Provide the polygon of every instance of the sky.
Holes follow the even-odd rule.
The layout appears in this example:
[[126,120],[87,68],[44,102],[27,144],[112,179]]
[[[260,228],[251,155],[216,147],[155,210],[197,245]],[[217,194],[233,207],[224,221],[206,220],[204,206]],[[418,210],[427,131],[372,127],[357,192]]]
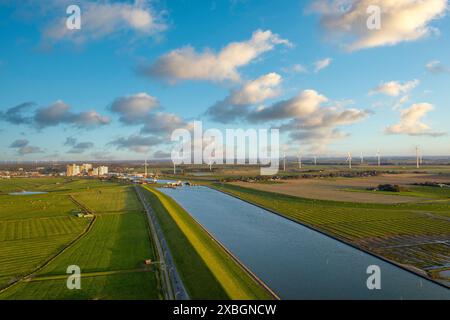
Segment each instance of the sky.
[[[118,160],[168,157],[171,149],[170,136],[175,129],[191,127],[194,120],[203,122],[204,128],[279,129],[284,150],[289,154],[344,156],[348,153],[374,155],[378,148],[383,155],[413,155],[417,146],[427,155],[450,155],[449,121],[450,117],[450,23],[447,0],[307,0],[201,0],[76,1],[72,0],[22,1],[0,0],[0,160]],[[66,11],[71,4],[80,7],[80,29],[68,29],[74,22],[73,11]]]

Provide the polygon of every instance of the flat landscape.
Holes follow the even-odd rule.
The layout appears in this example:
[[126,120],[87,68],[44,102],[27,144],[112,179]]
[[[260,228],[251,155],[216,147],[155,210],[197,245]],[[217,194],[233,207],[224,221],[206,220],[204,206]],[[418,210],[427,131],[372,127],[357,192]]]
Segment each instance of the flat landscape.
[[[245,187],[251,187],[260,190],[279,193],[313,199],[343,201],[371,203],[380,203],[391,204],[407,202],[417,202],[423,200],[429,200],[435,198],[437,190],[430,192],[418,186],[410,186],[414,183],[437,182],[446,183],[450,183],[450,173],[444,174],[432,174],[428,173],[424,174],[412,173],[399,173],[395,174],[383,174],[376,176],[346,178],[342,177],[336,178],[320,178],[283,180],[275,184],[239,182],[232,183]],[[387,184],[398,185],[408,187],[409,191],[396,194],[397,193],[367,192],[367,188],[374,188],[383,184]],[[450,193],[448,188],[443,190],[442,198],[450,198]]]
[[[122,186],[117,184],[95,180],[54,179],[12,179],[8,181],[0,181],[1,198],[0,223],[0,248],[2,259],[0,265],[1,299],[160,299],[157,275],[157,267],[144,265],[144,259],[155,259],[150,241],[146,218],[131,186]],[[69,265],[78,265],[82,272],[82,290],[68,290],[66,286],[67,275],[66,270]],[[6,193],[19,190],[44,191],[49,193],[36,195],[6,195]],[[93,216],[77,217],[79,213],[89,213]]]

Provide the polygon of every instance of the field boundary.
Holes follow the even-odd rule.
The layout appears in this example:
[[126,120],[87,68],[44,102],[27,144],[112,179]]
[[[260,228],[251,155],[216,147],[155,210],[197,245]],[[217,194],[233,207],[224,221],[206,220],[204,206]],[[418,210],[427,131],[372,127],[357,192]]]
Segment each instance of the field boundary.
[[[223,193],[240,200],[252,205],[260,208],[286,219],[299,224],[309,229],[347,245],[363,252],[390,264],[400,268],[406,271],[443,287],[449,289],[450,287],[443,283],[437,281],[425,275],[421,272],[422,270],[414,268],[414,267],[402,264],[372,252],[365,248],[359,246],[346,240],[339,238],[324,231],[314,226],[300,221],[268,208],[248,200],[242,198],[236,195],[226,191],[218,189],[213,185],[207,186],[207,187]],[[259,191],[263,191],[261,190],[247,188],[240,186],[241,188]],[[276,194],[285,195],[283,194],[277,193],[271,192]],[[268,192],[267,190],[262,192]]]
[[32,277],[32,275],[40,271],[47,266],[57,258],[85,236],[92,228],[96,219],[95,214],[80,203],[70,195],[69,196],[70,200],[87,212],[93,215],[93,218],[83,232],[81,233],[71,241],[64,247],[54,255],[45,261],[40,266],[29,273],[17,279],[11,283],[4,287],[0,289],[0,293],[4,292],[15,285]]

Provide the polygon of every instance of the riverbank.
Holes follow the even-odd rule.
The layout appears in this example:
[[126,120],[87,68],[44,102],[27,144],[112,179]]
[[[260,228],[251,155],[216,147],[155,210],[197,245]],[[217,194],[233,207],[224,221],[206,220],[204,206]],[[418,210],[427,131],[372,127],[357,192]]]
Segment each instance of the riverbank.
[[195,299],[274,299],[273,295],[261,285],[245,270],[179,205],[173,199],[152,187],[147,186],[145,195],[151,202],[162,228],[174,257],[175,263],[190,297]]

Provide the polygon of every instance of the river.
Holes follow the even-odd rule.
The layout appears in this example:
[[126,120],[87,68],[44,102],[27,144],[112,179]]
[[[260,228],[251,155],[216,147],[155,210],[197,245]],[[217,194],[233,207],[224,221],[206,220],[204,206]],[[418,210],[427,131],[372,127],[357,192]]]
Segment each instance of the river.
[[[218,191],[205,187],[183,187],[174,189],[164,188],[160,190],[174,199],[261,279],[283,299],[450,299],[450,290],[405,270],[292,221]],[[381,271],[381,289],[368,290],[366,282],[369,276],[366,272],[369,265],[378,265]]]

